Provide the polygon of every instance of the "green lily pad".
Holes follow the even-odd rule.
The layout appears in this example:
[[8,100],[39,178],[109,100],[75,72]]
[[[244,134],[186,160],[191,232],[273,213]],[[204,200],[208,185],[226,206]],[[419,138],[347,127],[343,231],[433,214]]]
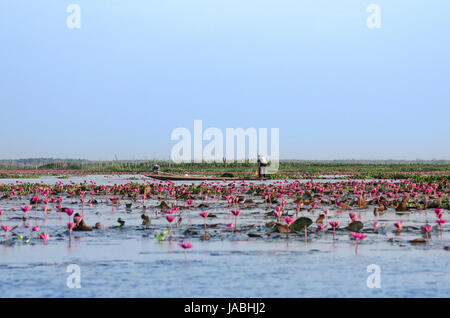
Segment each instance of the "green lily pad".
[[161,201],[160,206],[160,207],[162,210],[166,210],[170,208],[168,204],[164,201]]
[[362,222],[360,221],[355,221],[351,223],[350,223],[346,229],[353,232],[358,232],[362,230],[364,226]]
[[304,217],[300,217],[290,225],[291,232],[292,231],[300,231],[305,229],[305,225],[307,227],[311,225],[313,222],[310,218]]

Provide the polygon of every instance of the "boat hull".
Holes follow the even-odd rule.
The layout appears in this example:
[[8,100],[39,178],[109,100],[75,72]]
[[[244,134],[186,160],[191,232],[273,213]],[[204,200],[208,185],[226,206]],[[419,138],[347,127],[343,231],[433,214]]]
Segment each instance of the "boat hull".
[[265,180],[267,179],[261,178],[249,178],[231,177],[209,176],[184,175],[167,174],[163,173],[157,173],[159,174],[151,173],[153,174],[148,174],[149,177],[160,180],[184,181],[219,181],[223,180],[227,181],[240,180],[252,180],[254,181]]

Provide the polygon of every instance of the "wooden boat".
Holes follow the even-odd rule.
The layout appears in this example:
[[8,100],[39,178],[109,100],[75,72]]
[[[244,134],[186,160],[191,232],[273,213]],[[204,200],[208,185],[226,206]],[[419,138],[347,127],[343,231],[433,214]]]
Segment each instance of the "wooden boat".
[[183,181],[218,181],[223,180],[227,181],[240,180],[254,180],[252,181],[266,180],[266,178],[260,178],[252,177],[248,178],[236,177],[232,177],[210,176],[199,175],[179,174],[172,174],[160,172],[158,173],[150,173],[146,175],[150,177],[159,180]]

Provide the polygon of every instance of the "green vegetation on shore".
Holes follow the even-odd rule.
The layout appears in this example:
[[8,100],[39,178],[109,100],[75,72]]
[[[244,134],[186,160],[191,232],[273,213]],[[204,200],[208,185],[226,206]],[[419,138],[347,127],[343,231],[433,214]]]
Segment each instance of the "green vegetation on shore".
[[[0,178],[28,178],[43,175],[56,175],[62,171],[77,172],[81,174],[98,173],[136,173],[149,172],[154,164],[159,164],[163,172],[183,173],[221,174],[228,171],[238,176],[247,176],[256,174],[257,163],[247,161],[243,162],[179,163],[158,160],[152,161],[98,161],[76,160],[63,160],[43,161],[44,165],[37,165],[37,159],[27,164],[14,165],[14,161],[6,163],[0,161]],[[278,173],[269,176],[273,179],[300,178],[315,178],[325,175],[336,178],[345,177],[372,179],[376,178],[399,179],[413,178],[416,182],[430,182],[444,179],[449,180],[450,174],[450,162],[446,161],[441,162],[429,161],[394,162],[390,161],[369,162],[365,161],[280,161]],[[23,173],[16,172],[20,169]],[[32,173],[26,174],[27,170]]]

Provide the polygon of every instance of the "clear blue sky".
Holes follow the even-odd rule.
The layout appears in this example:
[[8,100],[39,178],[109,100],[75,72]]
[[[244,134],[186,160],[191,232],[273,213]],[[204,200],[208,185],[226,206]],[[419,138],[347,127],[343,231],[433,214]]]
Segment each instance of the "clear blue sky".
[[[450,159],[450,0],[373,0],[369,1],[347,0],[311,1],[289,0],[41,0],[1,0],[0,8],[0,158],[49,157],[101,159],[137,159],[168,158],[175,142],[170,140],[171,131],[178,126],[193,129],[193,119],[202,119],[204,127],[253,127],[280,128],[280,151],[282,159],[389,159]],[[367,29],[367,5],[377,2],[382,8],[381,29]],[[71,2],[81,5],[81,29],[68,29],[66,8]]]

